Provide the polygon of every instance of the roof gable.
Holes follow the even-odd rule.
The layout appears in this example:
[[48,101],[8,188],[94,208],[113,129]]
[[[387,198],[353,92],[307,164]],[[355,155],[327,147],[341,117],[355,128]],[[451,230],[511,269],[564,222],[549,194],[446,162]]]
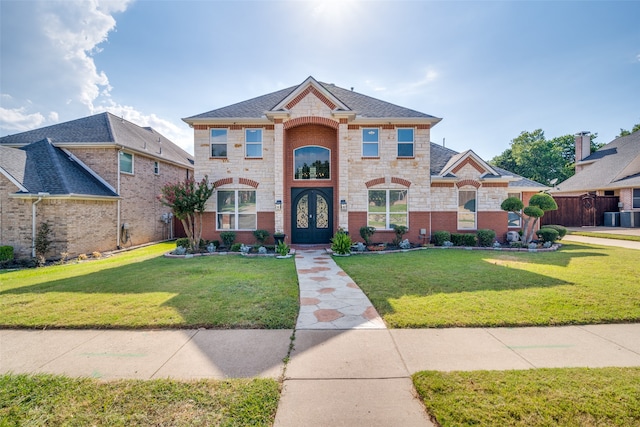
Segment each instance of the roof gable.
[[318,83],[314,78],[310,76],[301,84],[278,103],[271,111],[277,111],[290,110],[303,99],[307,96],[312,93],[331,110],[339,109],[340,110],[348,110],[350,109],[323,86]]
[[455,175],[464,167],[468,165],[475,169],[480,175],[486,175],[499,176],[500,174],[487,163],[471,150],[466,151],[452,156],[442,169],[438,174],[443,176],[450,175]]

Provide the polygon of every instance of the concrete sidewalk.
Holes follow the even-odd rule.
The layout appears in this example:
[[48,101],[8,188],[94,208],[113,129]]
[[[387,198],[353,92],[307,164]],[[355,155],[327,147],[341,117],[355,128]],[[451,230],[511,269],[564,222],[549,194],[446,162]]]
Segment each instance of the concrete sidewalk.
[[430,426],[422,404],[414,395],[410,375],[421,370],[494,370],[569,367],[640,366],[640,324],[515,328],[467,328],[399,330],[296,330],[293,352],[285,369],[284,359],[288,354],[292,330],[172,330],[150,331],[76,330],[31,331],[21,330],[0,330],[0,373],[47,373],[96,378],[107,380],[126,378],[149,379],[166,377],[177,379],[257,377],[284,378],[284,385],[276,420],[278,426],[307,425]]

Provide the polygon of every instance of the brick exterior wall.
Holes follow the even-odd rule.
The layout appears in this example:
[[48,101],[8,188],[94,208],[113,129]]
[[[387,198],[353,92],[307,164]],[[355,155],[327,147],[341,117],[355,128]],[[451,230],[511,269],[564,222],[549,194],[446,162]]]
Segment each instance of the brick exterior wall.
[[0,174],[0,245],[9,245],[14,247],[14,253],[17,258],[21,257],[30,256],[31,252],[32,226],[31,215],[32,213],[31,202],[21,199],[9,198],[9,194],[17,192],[19,189],[2,174]]

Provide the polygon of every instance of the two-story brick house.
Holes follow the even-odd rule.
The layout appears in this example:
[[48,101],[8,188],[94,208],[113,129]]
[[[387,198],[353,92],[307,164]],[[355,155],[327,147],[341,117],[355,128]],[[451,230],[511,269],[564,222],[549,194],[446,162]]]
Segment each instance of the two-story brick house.
[[173,226],[169,209],[161,204],[157,198],[164,184],[183,180],[193,176],[193,157],[153,129],[138,126],[108,112],[0,138],[0,245],[12,245],[17,257],[33,255],[33,244],[36,226],[43,222],[50,223],[53,243],[49,256],[56,257],[65,252],[71,256],[96,251],[103,251],[167,239],[173,236]]
[[184,119],[194,130],[195,176],[197,180],[207,174],[217,190],[209,203],[203,238],[217,239],[222,231],[235,230],[239,241],[253,243],[252,230],[285,231],[290,243],[326,243],[340,226],[357,239],[360,227],[367,225],[376,227],[376,241],[390,241],[393,237],[393,225],[406,225],[410,230],[405,236],[413,242],[425,242],[433,231],[471,232],[483,228],[493,229],[501,239],[512,226],[515,230],[521,225],[500,208],[500,203],[510,195],[521,197],[525,200],[546,187],[508,172],[492,167],[470,150],[460,154],[430,142],[430,131],[441,119],[329,84],[321,83],[309,76],[302,84]]

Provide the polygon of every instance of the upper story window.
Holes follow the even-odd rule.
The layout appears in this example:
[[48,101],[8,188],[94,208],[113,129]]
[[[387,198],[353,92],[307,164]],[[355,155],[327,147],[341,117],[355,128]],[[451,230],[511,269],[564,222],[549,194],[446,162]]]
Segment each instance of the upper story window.
[[397,156],[400,157],[414,157],[414,128],[397,128],[397,139],[398,143]]
[[[508,227],[520,227],[521,225],[521,217],[515,213],[513,212],[508,212]],[[508,193],[508,197],[512,197],[516,198],[521,199],[521,194],[519,193]]]
[[257,225],[256,190],[217,190],[217,230],[255,230]]
[[330,179],[330,150],[324,147],[310,146],[294,149],[294,179],[299,180],[326,180]]
[[476,201],[477,193],[476,189],[468,190],[459,190],[458,194],[459,198],[458,209],[458,215],[457,228],[460,230],[474,230],[477,228],[476,223]]
[[120,151],[119,154],[119,162],[120,172],[125,173],[134,174],[133,154]]
[[263,149],[262,129],[245,129],[245,157],[261,158]]
[[362,131],[362,157],[379,157],[379,129],[375,128],[363,128]]
[[160,172],[160,165],[158,161],[154,161],[154,174],[158,175]]
[[227,158],[227,143],[228,129],[218,129],[214,128],[210,130],[211,157],[222,158]]
[[640,209],[640,188],[636,188],[634,189],[633,190],[633,196],[632,205],[634,209]]
[[408,189],[398,190],[386,189],[384,190],[368,190],[368,197],[367,225],[379,229],[392,229],[394,225],[404,226],[408,227],[408,207],[407,203],[408,197]]

